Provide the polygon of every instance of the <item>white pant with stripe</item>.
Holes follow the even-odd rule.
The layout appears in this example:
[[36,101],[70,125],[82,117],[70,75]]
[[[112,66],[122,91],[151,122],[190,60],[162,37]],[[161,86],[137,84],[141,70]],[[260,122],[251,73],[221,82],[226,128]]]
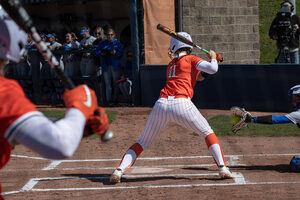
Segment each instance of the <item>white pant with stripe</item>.
[[137,142],[142,146],[144,150],[148,148],[153,142],[155,137],[159,135],[162,130],[164,129],[168,122],[174,122],[190,130],[192,130],[198,134],[203,136],[204,138],[211,133],[214,133],[207,121],[202,115],[190,99],[184,98],[174,98],[172,95],[167,98],[159,98],[156,102],[149,117],[144,130],[142,134]]

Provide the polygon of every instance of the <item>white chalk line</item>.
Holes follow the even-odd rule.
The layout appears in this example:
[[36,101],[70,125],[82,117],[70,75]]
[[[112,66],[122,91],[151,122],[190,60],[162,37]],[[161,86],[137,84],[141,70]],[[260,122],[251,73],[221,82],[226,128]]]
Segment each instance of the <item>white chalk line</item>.
[[[176,185],[169,185],[147,186],[136,186],[116,187],[112,187],[90,188],[69,188],[47,189],[32,189],[29,191],[56,191],[65,190],[63,191],[72,190],[94,190],[117,189],[123,189],[152,188],[175,187],[182,187],[217,186],[241,185],[276,184],[296,184],[300,183],[300,182],[245,182],[243,175],[241,174],[242,178],[235,178],[235,183],[231,183],[207,184],[198,184]],[[225,157],[229,157],[231,164],[238,164],[239,157],[261,157],[284,156],[289,156],[300,155],[300,153],[290,153],[286,154],[259,154],[237,155],[225,155]],[[46,167],[42,169],[46,170],[53,169],[63,162],[101,162],[114,161],[118,161],[121,159],[89,159],[85,160],[71,160],[53,161]],[[138,160],[152,160],[173,159],[184,159],[211,158],[211,156],[181,156],[179,157],[162,157],[138,158]],[[32,159],[45,160],[49,160],[44,158],[38,157],[34,157],[19,155],[12,154],[11,157],[15,157]],[[12,194],[21,192],[28,191],[25,186],[20,190],[1,193],[4,195],[8,194]],[[32,183],[33,187],[38,183],[33,182],[26,186],[27,188]],[[234,174],[240,174],[239,172]]]
[[[8,192],[3,193],[3,195],[12,194],[22,192],[29,192],[27,191],[36,192],[40,192],[63,191],[81,191],[104,190],[114,190],[133,189],[137,189],[146,188],[150,189],[165,188],[184,188],[193,187],[226,186],[231,186],[254,185],[262,185],[285,184],[299,184],[299,181],[290,181],[286,182],[282,181],[276,182],[246,182],[242,174],[240,173],[233,173],[235,178],[233,183],[211,183],[197,184],[163,185],[152,185],[130,186],[121,186],[99,187],[75,188],[50,188],[46,189],[34,188],[35,185],[40,181],[70,179],[108,179],[108,176],[98,177],[61,177],[35,178],[30,180],[21,190]],[[197,174],[174,174],[170,174],[169,176],[178,176],[176,177],[183,176],[187,177],[190,176],[197,176]],[[137,177],[153,177],[150,175],[124,175],[124,177],[132,177],[130,178]],[[198,174],[199,175],[217,175],[217,172],[212,174]],[[157,177],[167,177],[168,175],[155,175]]]
[[[150,168],[179,168],[198,167],[213,167],[217,165],[215,164],[197,164],[183,165],[177,164],[179,165],[158,165],[144,166],[146,165],[140,166],[134,166],[130,167],[133,169]],[[58,170],[66,171],[85,170],[112,170],[116,168],[116,166],[111,166],[113,167],[82,167],[64,168],[59,168]],[[228,167],[233,166],[247,166],[244,164],[240,164],[236,163],[233,165],[229,163],[231,162],[227,162]],[[17,170],[15,169],[5,169],[1,171],[3,172],[7,172],[11,171],[15,172]],[[49,166],[42,169],[43,171],[48,170],[53,170],[56,168],[51,168],[53,165],[50,167]],[[22,169],[22,171],[35,171],[38,169]]]
[[43,170],[52,170],[56,168],[62,161],[57,160],[53,160],[48,166],[42,169]]
[[[235,177],[234,179],[235,183],[225,183],[203,184],[197,184],[175,185],[158,185],[136,186],[117,186],[107,187],[85,188],[67,188],[45,189],[33,188],[41,181],[63,180],[78,179],[87,179],[92,180],[90,179],[105,180],[109,180],[110,176],[88,177],[55,177],[37,178],[33,178],[28,181],[23,187],[21,190],[7,192],[1,193],[4,195],[13,194],[22,192],[37,191],[67,191],[90,190],[104,190],[113,189],[111,190],[120,189],[128,189],[151,188],[160,188],[173,187],[171,188],[178,187],[183,187],[216,186],[229,185],[233,184],[237,184],[241,185],[246,183],[242,174],[240,173],[233,173]],[[159,177],[188,177],[211,176],[216,176],[219,174],[217,173],[202,173],[198,174],[169,174],[135,175],[126,175],[126,174],[121,177],[125,178],[136,178]]]
[[[187,156],[169,157],[151,157],[139,158],[136,160],[162,160],[181,159],[193,159],[212,158],[211,154],[207,156]],[[262,157],[281,156],[289,156],[300,155],[300,153],[291,153],[287,154],[258,154],[232,155],[225,155],[225,157]],[[92,159],[74,160],[61,160],[61,162],[104,162],[115,161],[119,161],[122,159],[120,158],[115,158],[111,159]],[[29,156],[12,154],[11,157],[16,157],[33,159],[48,160],[50,160],[40,157],[31,157]]]

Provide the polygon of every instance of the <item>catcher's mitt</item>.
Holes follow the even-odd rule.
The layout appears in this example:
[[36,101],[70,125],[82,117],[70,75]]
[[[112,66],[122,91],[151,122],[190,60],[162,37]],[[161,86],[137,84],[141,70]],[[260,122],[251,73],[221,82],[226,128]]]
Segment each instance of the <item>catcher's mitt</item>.
[[233,118],[232,123],[232,132],[236,133],[238,131],[246,127],[249,122],[251,122],[252,117],[250,113],[248,112],[243,108],[237,107],[236,106],[229,109],[231,110],[232,118]]

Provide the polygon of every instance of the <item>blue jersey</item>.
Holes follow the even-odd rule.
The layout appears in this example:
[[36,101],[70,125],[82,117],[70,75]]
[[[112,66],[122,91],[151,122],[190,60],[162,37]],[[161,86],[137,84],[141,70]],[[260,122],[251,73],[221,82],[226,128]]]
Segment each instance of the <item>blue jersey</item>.
[[[111,42],[107,40],[102,41],[98,46],[94,52],[96,56],[100,56],[102,52],[103,53],[105,52],[108,54],[101,56],[102,69],[105,71],[107,68],[107,66],[113,66],[113,69],[116,70],[121,68],[122,61],[121,59],[123,55],[123,49],[121,44],[115,37]],[[114,51],[115,49],[116,53],[113,55],[109,53],[112,51]]]

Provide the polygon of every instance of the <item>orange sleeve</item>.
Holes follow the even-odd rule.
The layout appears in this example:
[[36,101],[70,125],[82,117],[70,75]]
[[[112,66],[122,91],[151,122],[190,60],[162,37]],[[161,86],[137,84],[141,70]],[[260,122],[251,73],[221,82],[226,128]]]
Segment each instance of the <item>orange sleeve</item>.
[[33,103],[26,97],[24,92],[20,85],[16,82],[16,81],[8,79],[2,78],[0,80],[0,111],[1,109],[0,116],[0,122],[1,126],[0,129],[0,134],[3,136],[7,128],[17,119],[28,112],[37,111],[37,109]]
[[196,69],[196,66],[198,62],[203,60],[203,59],[196,56],[193,56],[192,54],[190,61],[191,59],[191,63],[192,69]]

